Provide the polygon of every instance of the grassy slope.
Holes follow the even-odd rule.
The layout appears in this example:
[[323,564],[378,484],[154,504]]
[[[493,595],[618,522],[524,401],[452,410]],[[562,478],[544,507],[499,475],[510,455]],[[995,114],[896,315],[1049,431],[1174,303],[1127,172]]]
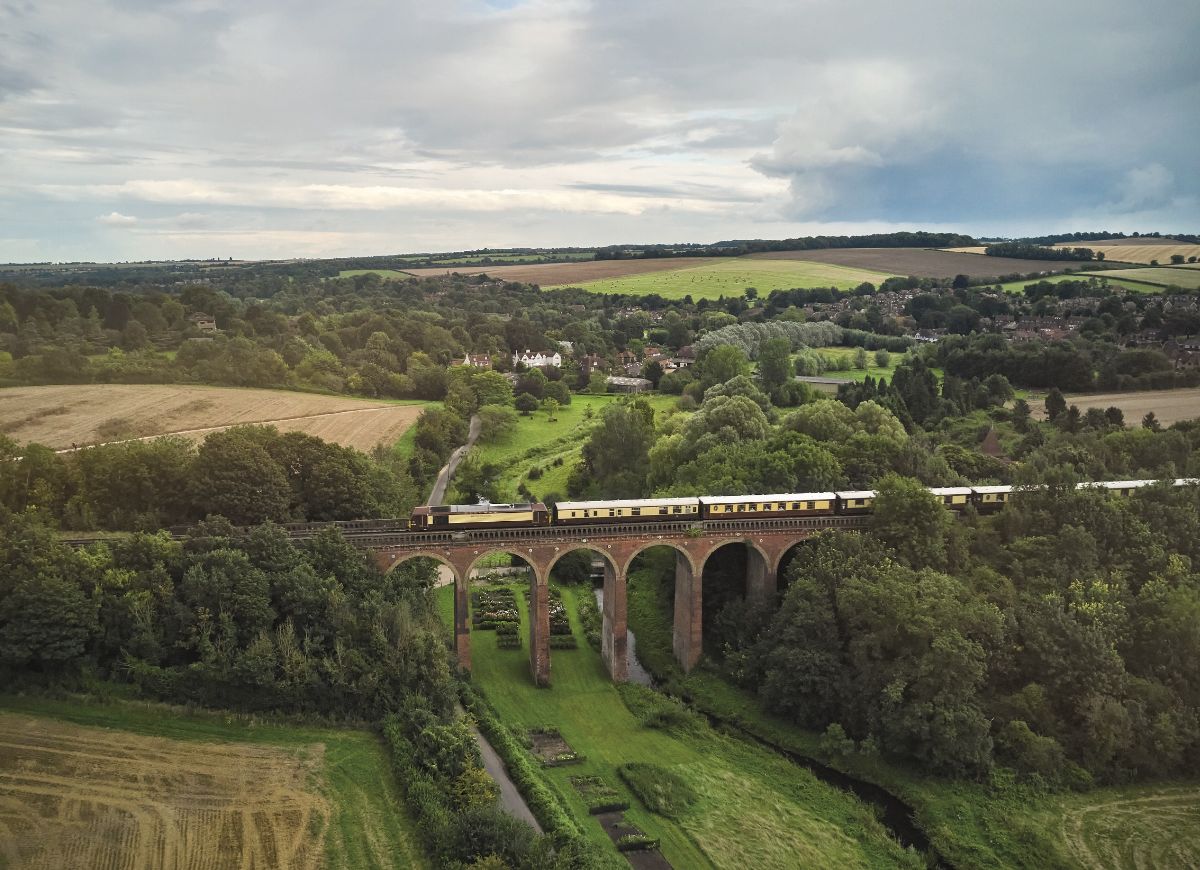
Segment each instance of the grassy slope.
[[1044,794],[1014,786],[993,789],[981,784],[931,778],[871,756],[830,757],[820,746],[820,736],[767,713],[754,695],[735,687],[704,666],[684,678],[671,656],[671,620],[667,610],[666,580],[647,570],[631,576],[628,599],[628,625],[635,634],[640,661],[654,674],[667,674],[675,689],[686,693],[698,705],[771,742],[837,767],[863,779],[880,784],[914,807],[917,820],[937,850],[959,868],[1066,868],[1089,864],[1126,868],[1144,867],[1147,853],[1156,856],[1149,866],[1181,868],[1200,864],[1200,785],[1189,783],[1098,790],[1083,794]]
[[[905,359],[905,354],[892,353],[888,367],[878,367],[873,364],[873,351],[867,351],[868,360],[871,364],[866,369],[830,370],[822,374],[820,377],[857,382],[861,382],[868,376],[889,381],[895,370]],[[829,357],[846,357],[852,361],[858,349],[839,346],[818,347],[813,349]],[[944,376],[943,370],[932,366],[930,369],[940,381]]]
[[1051,276],[1039,279],[1014,281],[999,285],[1006,293],[1021,294],[1026,286],[1041,281],[1056,283],[1067,280],[1086,280],[1090,277],[1104,277],[1108,279],[1110,285],[1121,287],[1132,291],[1149,294],[1161,292],[1161,288],[1149,283],[1132,280],[1128,277],[1120,278],[1112,277],[1114,273],[1110,271]]
[[428,867],[412,824],[392,776],[382,745],[376,736],[364,730],[318,728],[264,723],[260,719],[215,713],[185,715],[160,705],[125,702],[103,704],[0,695],[0,709],[63,720],[80,725],[115,729],[176,740],[258,743],[284,747],[298,747],[324,743],[327,780],[324,786],[336,811],[326,837],[326,855],[328,866],[342,868]]
[[809,261],[736,258],[722,258],[694,267],[588,282],[576,285],[595,293],[643,295],[655,293],[669,299],[680,299],[689,294],[693,299],[743,296],[747,287],[755,287],[763,298],[773,289],[782,289],[835,286],[841,288],[852,288],[866,281],[877,285],[890,274]]
[[[677,822],[658,817],[636,804],[626,816],[650,835],[661,839],[664,854],[676,868],[825,866],[872,867],[915,866],[914,856],[901,851],[886,835],[867,808],[839,792],[826,787],[777,756],[716,733],[703,724],[686,737],[642,726],[622,701],[598,654],[586,645],[575,612],[576,594],[591,594],[568,587],[563,590],[579,649],[552,651],[552,688],[540,691],[532,685],[529,674],[527,632],[521,650],[498,650],[492,631],[472,633],[473,677],[510,727],[554,724],[575,750],[587,757],[583,764],[546,770],[546,780],[564,799],[598,849],[611,849],[598,824],[587,818],[586,807],[569,782],[570,775],[600,774],[627,795],[614,770],[618,764],[644,760],[666,766],[683,776],[701,795],[700,801]],[[439,591],[441,612],[448,622],[453,607],[449,587]],[[528,626],[527,609],[520,594],[523,626]]]
[[[587,432],[594,423],[603,407],[620,399],[616,396],[573,395],[571,404],[560,408],[556,415],[556,422],[549,422],[545,413],[539,410],[528,417],[520,417],[515,431],[495,442],[476,445],[484,459],[500,463],[505,469],[501,478],[501,486],[508,496],[515,497],[518,485],[524,480],[533,492],[541,496],[554,492],[565,495],[567,478],[578,457]],[[643,397],[660,413],[672,407],[677,397],[664,395],[648,394]],[[539,480],[529,481],[526,476],[533,466],[541,467],[545,473]],[[585,418],[588,407],[592,409],[593,419]],[[561,465],[552,465],[560,457],[563,461]]]
[[1161,286],[1174,285],[1189,289],[1200,289],[1200,273],[1194,269],[1162,267],[1116,270],[1115,275],[1125,281],[1135,282],[1139,281]]

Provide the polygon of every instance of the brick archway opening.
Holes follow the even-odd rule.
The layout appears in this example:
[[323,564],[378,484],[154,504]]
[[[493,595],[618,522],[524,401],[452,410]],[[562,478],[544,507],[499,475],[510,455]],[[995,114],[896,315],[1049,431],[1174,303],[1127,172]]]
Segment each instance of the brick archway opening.
[[[527,620],[522,621],[522,630],[518,634],[528,651],[532,679],[538,686],[548,686],[550,682],[551,661],[549,643],[550,628],[547,577],[543,559],[531,550],[513,546],[482,547],[467,554],[462,586],[464,591],[462,596],[466,625],[471,626],[471,582],[492,568],[502,576],[509,570],[523,570],[527,591]],[[510,556],[510,564],[506,566],[492,566],[487,564],[497,556]],[[515,581],[522,579],[519,573],[508,574]],[[456,626],[458,623],[458,597],[456,594]]]

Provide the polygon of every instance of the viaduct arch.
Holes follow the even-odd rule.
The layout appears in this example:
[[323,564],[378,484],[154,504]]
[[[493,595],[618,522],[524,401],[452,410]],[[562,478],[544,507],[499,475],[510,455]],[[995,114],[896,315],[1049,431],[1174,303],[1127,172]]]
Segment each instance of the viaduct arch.
[[520,556],[530,567],[530,670],[536,685],[551,684],[548,577],[555,564],[569,552],[588,549],[602,558],[605,568],[603,605],[602,656],[614,682],[628,679],[627,574],[636,557],[652,547],[667,546],[675,552],[673,653],[685,671],[694,668],[702,653],[703,569],[714,552],[730,544],[745,544],[747,555],[747,599],[766,600],[776,595],[780,563],[793,546],[828,528],[860,528],[865,522],[861,517],[832,517],[652,526],[553,527],[508,531],[391,535],[378,542],[363,542],[382,571],[387,571],[414,558],[430,558],[448,567],[454,578],[454,644],[460,667],[471,668],[469,601],[469,577],[476,564],[488,554],[502,553]]

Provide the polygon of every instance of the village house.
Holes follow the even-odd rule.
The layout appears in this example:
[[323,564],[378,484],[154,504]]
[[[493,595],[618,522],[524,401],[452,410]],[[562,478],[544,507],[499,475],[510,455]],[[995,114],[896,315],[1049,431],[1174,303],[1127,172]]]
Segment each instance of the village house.
[[490,369],[492,365],[490,354],[470,354],[469,352],[459,364],[466,366],[477,368]]
[[604,359],[596,354],[587,354],[580,359],[580,367],[582,372],[585,377],[596,371],[606,369],[607,365]]
[[540,351],[534,352],[527,349],[522,353],[513,353],[512,361],[515,367],[519,362],[529,368],[539,368],[550,367],[559,368],[562,364],[562,355],[558,351],[548,354]]
[[200,331],[211,333],[218,331],[215,317],[207,314],[196,312],[189,319],[193,326]]

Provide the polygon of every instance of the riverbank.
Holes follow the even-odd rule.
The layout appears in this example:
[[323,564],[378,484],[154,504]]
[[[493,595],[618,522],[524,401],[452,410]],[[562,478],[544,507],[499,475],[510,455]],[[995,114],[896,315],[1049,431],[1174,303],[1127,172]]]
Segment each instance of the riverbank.
[[[794,766],[778,754],[720,732],[657,693],[636,685],[614,686],[599,655],[586,642],[577,614],[578,595],[592,595],[590,588],[562,587],[562,595],[577,648],[552,650],[551,688],[538,690],[530,680],[528,660],[528,612],[521,584],[511,584],[519,602],[522,648],[500,649],[493,631],[472,631],[473,684],[486,696],[510,730],[521,737],[538,728],[556,728],[578,759],[575,763],[539,769],[545,782],[561,799],[598,853],[614,854],[613,845],[570,780],[577,776],[599,776],[631,803],[626,818],[661,843],[662,853],[673,866],[681,868],[835,866],[858,867],[924,867],[920,854],[900,847],[865,804]],[[632,762],[656,765],[684,779],[699,798],[674,819],[650,811],[623,785],[616,768]],[[443,616],[451,612],[450,590],[438,590]]]

